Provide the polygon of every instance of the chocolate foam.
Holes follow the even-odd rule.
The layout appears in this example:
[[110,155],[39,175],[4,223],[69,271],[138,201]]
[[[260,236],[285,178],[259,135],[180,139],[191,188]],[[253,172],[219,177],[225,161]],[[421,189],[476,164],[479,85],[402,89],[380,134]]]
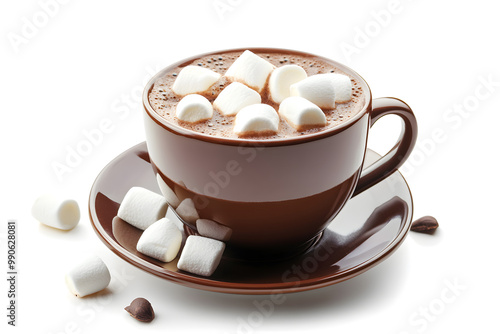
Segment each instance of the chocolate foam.
[[[228,53],[215,54],[203,57],[174,68],[156,81],[149,95],[149,101],[155,112],[171,123],[191,130],[196,132],[223,138],[238,138],[233,129],[234,116],[224,116],[215,109],[212,119],[194,124],[181,121],[175,117],[175,108],[182,97],[175,94],[171,88],[182,67],[190,65],[205,67],[223,75],[208,91],[202,94],[212,103],[221,91],[232,82],[228,78],[224,77],[224,73],[239,56],[242,52],[226,52]],[[327,121],[327,126],[309,129],[302,131],[298,131],[287,123],[284,119],[280,120],[278,133],[250,137],[254,139],[268,139],[289,138],[324,131],[337,126],[348,120],[362,110],[365,102],[364,93],[360,83],[354,78],[333,65],[321,59],[296,54],[276,53],[262,53],[256,52],[256,54],[278,67],[290,64],[300,65],[305,70],[308,76],[325,73],[337,73],[349,76],[352,83],[352,100],[346,103],[337,103],[335,108],[331,110],[324,110]],[[266,84],[266,89],[261,93],[262,103],[269,104],[278,112],[279,105],[272,100]]]

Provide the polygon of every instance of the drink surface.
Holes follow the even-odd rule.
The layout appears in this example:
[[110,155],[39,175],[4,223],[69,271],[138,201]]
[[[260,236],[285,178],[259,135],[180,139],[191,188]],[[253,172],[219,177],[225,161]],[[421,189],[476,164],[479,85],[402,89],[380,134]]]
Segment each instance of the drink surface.
[[[364,92],[359,82],[350,75],[342,71],[331,63],[317,57],[291,53],[254,52],[259,56],[278,67],[291,64],[299,65],[305,70],[308,76],[325,73],[337,73],[350,76],[352,84],[352,99],[346,103],[337,103],[335,108],[330,110],[323,109],[327,120],[327,126],[315,128],[302,131],[298,131],[287,123],[284,119],[280,120],[278,132],[273,135],[246,137],[252,139],[286,139],[324,131],[340,125],[361,111],[365,102]],[[176,118],[175,111],[177,104],[182,98],[174,93],[171,88],[182,67],[175,67],[157,80],[149,94],[149,101],[155,112],[171,123],[196,132],[223,138],[239,138],[232,130],[233,126],[234,116],[224,116],[216,110],[210,120],[194,124],[181,121]],[[242,52],[225,52],[227,53],[214,54],[197,59],[190,63],[181,64],[183,66],[192,65],[207,68],[221,74],[222,76],[209,90],[201,94],[212,103],[221,91],[233,81],[223,76],[226,71]],[[278,112],[279,104],[271,100],[267,86],[261,94],[262,103],[269,104]]]

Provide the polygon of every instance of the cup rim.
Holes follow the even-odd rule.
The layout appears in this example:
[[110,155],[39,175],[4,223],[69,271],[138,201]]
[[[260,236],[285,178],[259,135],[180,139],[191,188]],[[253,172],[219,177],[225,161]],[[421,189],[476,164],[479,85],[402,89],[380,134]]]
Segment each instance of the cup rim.
[[[369,111],[372,100],[372,96],[370,88],[365,80],[356,72],[347,66],[336,61],[312,53],[289,49],[260,47],[252,47],[248,48],[238,48],[213,51],[189,57],[168,66],[161,70],[152,77],[145,86],[142,97],[143,106],[145,111],[152,120],[165,129],[175,134],[190,138],[207,142],[236,146],[278,146],[298,144],[321,139],[341,132],[350,127],[365,115]],[[233,52],[242,52],[246,50],[249,50],[255,53],[293,53],[302,56],[313,57],[333,64],[334,66],[356,78],[362,87],[365,95],[365,100],[363,106],[359,112],[348,120],[336,126],[326,130],[314,133],[288,138],[266,139],[230,138],[214,136],[197,132],[177,125],[169,122],[161,116],[154,110],[149,101],[149,95],[156,81],[162,76],[173,68],[186,66],[190,64],[195,60],[203,57],[215,54]]]

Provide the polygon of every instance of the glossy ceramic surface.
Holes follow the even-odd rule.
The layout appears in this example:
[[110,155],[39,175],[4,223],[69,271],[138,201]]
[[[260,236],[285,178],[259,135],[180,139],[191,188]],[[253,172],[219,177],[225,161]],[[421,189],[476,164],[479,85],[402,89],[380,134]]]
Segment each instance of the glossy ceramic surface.
[[[89,200],[89,211],[92,224],[100,239],[114,252],[123,259],[135,266],[160,277],[176,283],[195,288],[218,292],[248,294],[269,294],[295,292],[319,288],[346,280],[362,273],[384,260],[397,249],[409,231],[413,210],[411,193],[403,177],[397,172],[348,201],[346,205],[322,234],[306,251],[284,260],[270,262],[241,260],[227,249],[221,262],[215,273],[210,277],[203,277],[179,270],[176,268],[177,259],[169,263],[163,263],[137,252],[135,246],[142,232],[114,216],[126,192],[133,186],[140,186],[159,193],[154,174],[145,143],[141,143],[123,153],[108,164],[98,176],[92,188]],[[365,167],[380,157],[375,152],[368,150],[365,160]]]
[[[340,211],[351,196],[360,192],[390,175],[404,162],[411,152],[417,137],[417,125],[415,117],[409,106],[395,98],[372,98],[368,84],[353,70],[332,60],[303,52],[271,48],[259,49],[249,49],[255,52],[274,53],[300,56],[305,59],[317,59],[348,74],[358,82],[365,100],[359,112],[337,126],[316,133],[287,138],[266,140],[216,137],[192,131],[167,121],[152,109],[148,96],[157,78],[174,69],[187,65],[201,56],[195,56],[172,65],[161,71],[146,85],[143,96],[145,135],[151,162],[155,170],[181,201],[187,199],[192,200],[200,218],[212,220],[231,229],[232,233],[226,243],[249,258],[272,257],[276,259],[286,257],[306,248],[321,234],[328,224]],[[386,115],[398,115],[404,123],[400,137],[391,151],[361,175],[370,127],[380,118]],[[212,53],[223,56],[227,52],[244,51],[239,49]]]

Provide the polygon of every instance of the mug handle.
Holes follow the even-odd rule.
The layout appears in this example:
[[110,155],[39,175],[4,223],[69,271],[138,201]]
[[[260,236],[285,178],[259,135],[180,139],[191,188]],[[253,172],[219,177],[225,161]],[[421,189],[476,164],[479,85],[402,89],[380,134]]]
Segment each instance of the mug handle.
[[416,143],[418,129],[417,128],[417,122],[414,114],[409,106],[401,100],[395,98],[385,97],[372,100],[372,110],[370,114],[370,128],[380,118],[387,115],[396,115],[402,118],[403,122],[403,127],[399,139],[393,148],[385,155],[368,167],[362,171],[361,175],[352,197],[355,196],[389,176],[399,168],[406,160],[409,156]]

